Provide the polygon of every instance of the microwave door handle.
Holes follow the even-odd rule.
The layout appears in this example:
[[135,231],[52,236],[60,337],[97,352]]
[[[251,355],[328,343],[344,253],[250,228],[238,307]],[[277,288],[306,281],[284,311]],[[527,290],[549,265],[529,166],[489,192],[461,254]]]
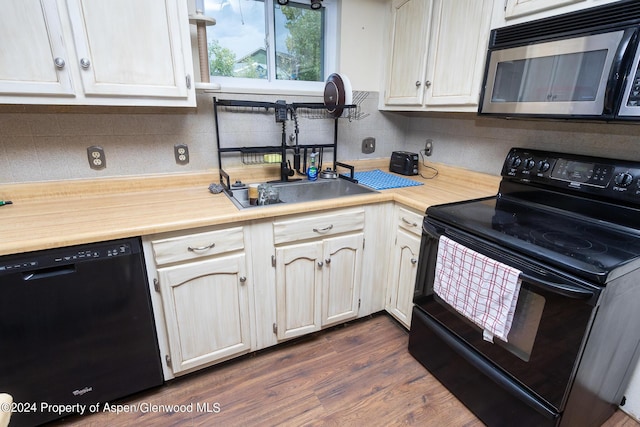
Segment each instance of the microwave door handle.
[[615,114],[616,106],[619,101],[615,96],[620,93],[620,88],[625,80],[624,76],[625,70],[631,66],[638,44],[638,28],[630,28],[625,30],[622,38],[615,53],[608,79],[605,92],[604,105],[604,109],[603,113],[608,114]]
[[574,299],[587,300],[593,298],[596,292],[586,289],[580,288],[573,286],[549,281],[523,273],[522,272],[521,277],[522,280],[543,288],[553,293]]

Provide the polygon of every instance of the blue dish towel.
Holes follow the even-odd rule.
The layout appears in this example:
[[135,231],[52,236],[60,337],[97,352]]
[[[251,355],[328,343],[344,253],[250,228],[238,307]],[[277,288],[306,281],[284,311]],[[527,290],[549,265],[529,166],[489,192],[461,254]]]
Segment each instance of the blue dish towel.
[[371,171],[357,172],[354,173],[354,178],[358,180],[359,183],[377,190],[423,185],[423,183],[381,171],[379,168]]

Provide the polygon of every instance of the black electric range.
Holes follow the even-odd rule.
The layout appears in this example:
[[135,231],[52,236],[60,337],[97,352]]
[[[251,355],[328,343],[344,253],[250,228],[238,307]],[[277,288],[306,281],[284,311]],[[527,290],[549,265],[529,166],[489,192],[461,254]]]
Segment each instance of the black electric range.
[[[640,162],[635,162],[519,148],[514,148],[507,154],[502,170],[502,179],[497,196],[429,207],[424,220],[409,345],[409,351],[487,425],[600,426],[624,401],[624,391],[639,357],[640,335],[635,325],[640,324]],[[443,237],[520,272],[520,286],[512,325],[506,340],[486,341],[481,327],[465,317],[433,290],[440,242]]]

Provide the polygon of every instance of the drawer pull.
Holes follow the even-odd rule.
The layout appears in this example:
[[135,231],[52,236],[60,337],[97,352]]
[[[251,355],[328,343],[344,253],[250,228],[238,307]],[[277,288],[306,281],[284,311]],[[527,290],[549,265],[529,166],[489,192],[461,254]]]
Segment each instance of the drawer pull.
[[404,223],[409,225],[413,227],[417,227],[415,226],[419,225],[415,222],[410,221],[405,218],[406,217],[401,217],[401,219]]
[[187,248],[189,252],[204,251],[211,249],[215,247],[215,243],[213,243],[207,246],[197,247],[192,247],[190,246]]
[[416,258],[411,258],[411,261],[410,259],[411,264],[415,265],[418,261]]
[[240,275],[239,280],[243,285],[245,283],[247,279],[246,278],[245,276],[241,276]]
[[332,229],[333,227],[332,223],[331,225],[328,226],[320,229],[314,228],[313,229],[314,232],[319,233],[323,233],[328,231]]

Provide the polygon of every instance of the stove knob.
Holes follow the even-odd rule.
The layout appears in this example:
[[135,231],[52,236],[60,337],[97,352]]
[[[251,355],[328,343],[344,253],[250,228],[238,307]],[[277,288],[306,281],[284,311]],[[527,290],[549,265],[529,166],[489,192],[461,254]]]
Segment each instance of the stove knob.
[[633,176],[627,172],[616,175],[614,181],[618,186],[624,187],[627,187],[633,180]]
[[531,170],[535,166],[535,162],[532,158],[528,158],[524,160],[524,169],[527,170]]
[[516,168],[520,165],[522,161],[520,157],[516,156],[515,156],[510,159],[509,166],[512,168]]
[[538,170],[539,172],[543,172],[547,171],[550,167],[550,166],[549,162],[545,160],[541,160],[538,164]]

